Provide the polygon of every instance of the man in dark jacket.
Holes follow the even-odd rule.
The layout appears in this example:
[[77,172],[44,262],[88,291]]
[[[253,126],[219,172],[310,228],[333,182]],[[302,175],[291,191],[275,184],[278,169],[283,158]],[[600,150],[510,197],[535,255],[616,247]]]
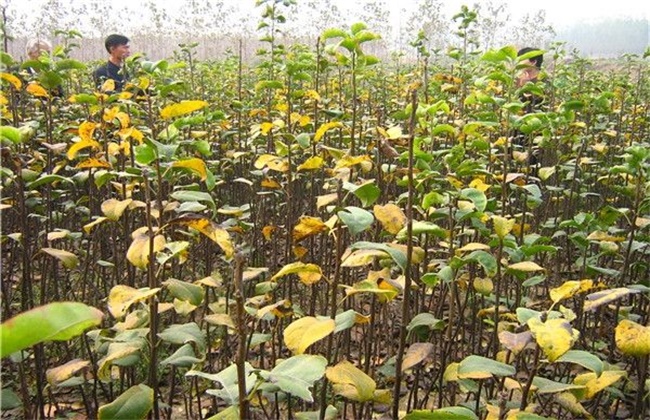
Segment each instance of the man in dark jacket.
[[129,39],[123,35],[111,34],[105,40],[105,46],[109,56],[107,63],[94,70],[93,75],[96,86],[99,90],[105,81],[111,79],[115,81],[115,92],[121,91],[128,78],[124,66],[125,59],[130,55]]

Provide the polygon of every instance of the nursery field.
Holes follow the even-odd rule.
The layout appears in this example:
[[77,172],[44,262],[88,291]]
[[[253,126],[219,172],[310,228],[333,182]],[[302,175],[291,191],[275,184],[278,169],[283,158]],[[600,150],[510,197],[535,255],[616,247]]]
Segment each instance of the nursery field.
[[[199,419],[612,419],[647,418],[650,405],[650,63],[647,57],[626,55],[604,70],[554,44],[545,50],[541,79],[518,88],[515,79],[533,53],[519,57],[514,46],[483,50],[470,39],[475,17],[466,7],[455,18],[459,46],[438,53],[424,49],[424,34],[412,42],[418,61],[382,60],[364,52],[380,37],[362,23],[325,31],[315,45],[280,43],[275,34],[282,21],[278,2],[269,2],[259,25],[264,46],[254,63],[245,63],[236,51],[218,60],[196,61],[192,44],[181,45],[177,58],[150,62],[137,53],[127,59],[130,83],[117,94],[110,82],[96,89],[90,75],[95,65],[68,58],[74,43],[56,47],[52,55],[21,63],[3,53],[1,112],[1,294],[2,418]],[[543,97],[541,106],[530,112],[527,100]]]

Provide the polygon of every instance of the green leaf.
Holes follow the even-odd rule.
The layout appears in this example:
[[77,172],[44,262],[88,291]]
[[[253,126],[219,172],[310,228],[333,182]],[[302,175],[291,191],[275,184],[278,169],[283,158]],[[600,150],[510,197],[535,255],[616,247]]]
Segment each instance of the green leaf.
[[59,71],[64,70],[71,70],[75,69],[80,70],[86,70],[87,68],[86,64],[76,60],[72,59],[63,59],[55,62],[55,69]]
[[22,406],[22,402],[18,396],[14,391],[9,388],[2,388],[0,396],[0,410],[9,410],[20,407]]
[[26,185],[27,189],[35,189],[45,184],[51,184],[55,182],[65,182],[71,184],[75,183],[69,178],[57,175],[43,175],[36,180]]
[[604,369],[604,364],[602,360],[593,354],[585,351],[579,350],[569,350],[556,360],[558,362],[565,362],[574,363],[582,366],[590,370],[600,376]]
[[170,364],[179,367],[190,367],[194,364],[199,362],[204,359],[197,358],[194,350],[192,345],[188,343],[182,346],[175,352],[167,358],[160,362],[161,365],[166,365]]
[[426,312],[417,315],[410,321],[406,328],[409,333],[413,332],[417,333],[425,329],[429,331],[440,330],[444,328],[444,321],[435,318],[433,314]]
[[474,355],[470,355],[461,361],[458,367],[458,377],[462,379],[468,378],[471,379],[485,379],[490,378],[493,376],[510,376],[516,374],[516,369],[512,366],[485,357]]
[[572,390],[582,389],[586,388],[582,385],[569,384],[557,382],[547,379],[542,377],[536,376],[533,380],[532,384],[538,388],[537,393],[541,394],[545,394],[562,392]]
[[485,251],[478,250],[471,253],[463,258],[464,261],[475,261],[479,263],[483,268],[487,276],[491,277],[496,275],[497,271],[497,266],[498,264],[496,258],[491,254]]
[[[187,372],[185,376],[196,376],[220,383],[223,387],[220,389],[210,389],[206,391],[208,394],[217,396],[225,401],[229,404],[236,404],[239,400],[237,364],[233,364],[216,374],[210,374],[199,371],[192,370]],[[245,361],[244,369],[246,385],[246,393],[248,394],[252,389],[256,381],[256,377],[253,366],[249,363]]]
[[453,407],[448,407],[437,409],[432,411],[424,410],[415,410],[407,414],[404,418],[404,420],[477,420],[479,419],[474,412],[464,407],[455,406]]
[[16,128],[11,126],[0,126],[0,141],[3,143],[11,143],[16,144],[21,143],[21,135],[20,131]]
[[261,372],[262,377],[279,387],[282,391],[294,396],[296,396],[308,402],[313,402],[312,392],[308,389],[324,375],[327,364],[327,359],[319,355],[309,355],[301,354],[289,358],[279,362],[273,370],[269,372]]
[[173,324],[157,335],[163,340],[175,344],[185,344],[193,341],[202,352],[206,346],[206,335],[205,331],[201,330],[195,322],[180,324]]
[[183,202],[203,202],[207,203],[212,210],[216,212],[216,205],[213,198],[209,193],[199,191],[183,190],[179,190],[181,191],[176,191],[171,194],[171,197],[176,200]]
[[356,188],[352,191],[355,196],[362,202],[362,207],[368,207],[374,204],[381,194],[381,190],[375,185],[374,181],[370,181]]
[[4,322],[0,327],[0,357],[3,358],[11,354],[42,342],[53,341],[66,341],[81,334],[87,329],[100,324],[105,314],[97,309],[78,302],[54,302],[22,313]]
[[154,396],[154,390],[143,384],[139,384],[130,388],[109,404],[104,405],[99,408],[98,415],[99,420],[142,419],[146,418],[153,406]]
[[337,214],[350,231],[351,235],[354,235],[363,231],[370,227],[374,221],[374,216],[370,212],[357,207],[349,206],[343,211],[339,211]]
[[162,283],[167,287],[167,289],[172,296],[180,300],[186,301],[196,306],[200,305],[202,303],[204,296],[204,291],[202,287],[194,284],[174,279],[170,279]]
[[459,197],[462,198],[469,199],[474,205],[476,209],[480,212],[485,211],[487,204],[487,198],[484,192],[474,188],[467,188],[462,190],[461,191]]

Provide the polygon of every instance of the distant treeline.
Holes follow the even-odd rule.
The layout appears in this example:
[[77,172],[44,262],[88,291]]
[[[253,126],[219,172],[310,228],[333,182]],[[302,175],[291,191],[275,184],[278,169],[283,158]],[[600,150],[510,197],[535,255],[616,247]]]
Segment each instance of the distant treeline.
[[562,41],[566,41],[569,47],[578,49],[583,56],[596,57],[614,57],[626,52],[642,54],[650,43],[650,27],[647,19],[608,19],[597,23],[580,23],[563,30],[558,30],[556,38]]

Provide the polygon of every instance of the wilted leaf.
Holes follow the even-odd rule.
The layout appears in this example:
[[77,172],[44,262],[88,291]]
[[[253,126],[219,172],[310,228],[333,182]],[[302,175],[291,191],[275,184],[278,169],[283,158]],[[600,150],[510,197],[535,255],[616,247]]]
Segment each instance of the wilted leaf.
[[395,235],[400,232],[407,222],[406,216],[400,207],[394,204],[390,203],[383,206],[379,205],[375,205],[373,208],[374,215],[381,224],[384,230]]
[[573,414],[577,416],[582,416],[589,420],[594,418],[584,407],[577,399],[573,393],[569,392],[563,392],[555,396],[555,400],[564,408]]
[[430,356],[434,349],[434,345],[431,343],[412,343],[409,347],[405,355],[402,362],[402,371],[407,370],[415,366]]
[[299,242],[306,238],[328,230],[329,228],[324,224],[320,218],[313,217],[307,216],[303,216],[299,219],[299,223],[293,228],[292,237],[294,242]]
[[593,293],[587,295],[584,304],[584,311],[591,311],[604,304],[606,304],[632,293],[636,293],[640,291],[624,287],[619,288],[609,289]]
[[650,327],[641,325],[635,322],[625,319],[624,318],[617,326],[615,330],[615,337],[616,345],[623,354],[639,357],[650,354]]
[[532,335],[530,331],[527,331],[519,333],[514,333],[507,331],[503,331],[498,334],[499,342],[507,349],[511,351],[515,354],[519,353],[525,348],[528,343],[532,342]]
[[46,376],[47,380],[50,385],[55,386],[69,379],[75,375],[82,370],[90,366],[90,363],[91,362],[79,359],[74,359],[60,366],[46,370]]
[[335,321],[332,319],[318,319],[310,316],[306,316],[295,321],[285,328],[283,335],[285,344],[294,354],[303,354],[309,346],[327,336],[333,332],[335,327]]
[[171,224],[180,224],[196,230],[203,234],[216,243],[224,252],[227,258],[231,258],[234,254],[235,250],[229,233],[209,218],[195,215],[187,215],[173,220],[168,223]]

